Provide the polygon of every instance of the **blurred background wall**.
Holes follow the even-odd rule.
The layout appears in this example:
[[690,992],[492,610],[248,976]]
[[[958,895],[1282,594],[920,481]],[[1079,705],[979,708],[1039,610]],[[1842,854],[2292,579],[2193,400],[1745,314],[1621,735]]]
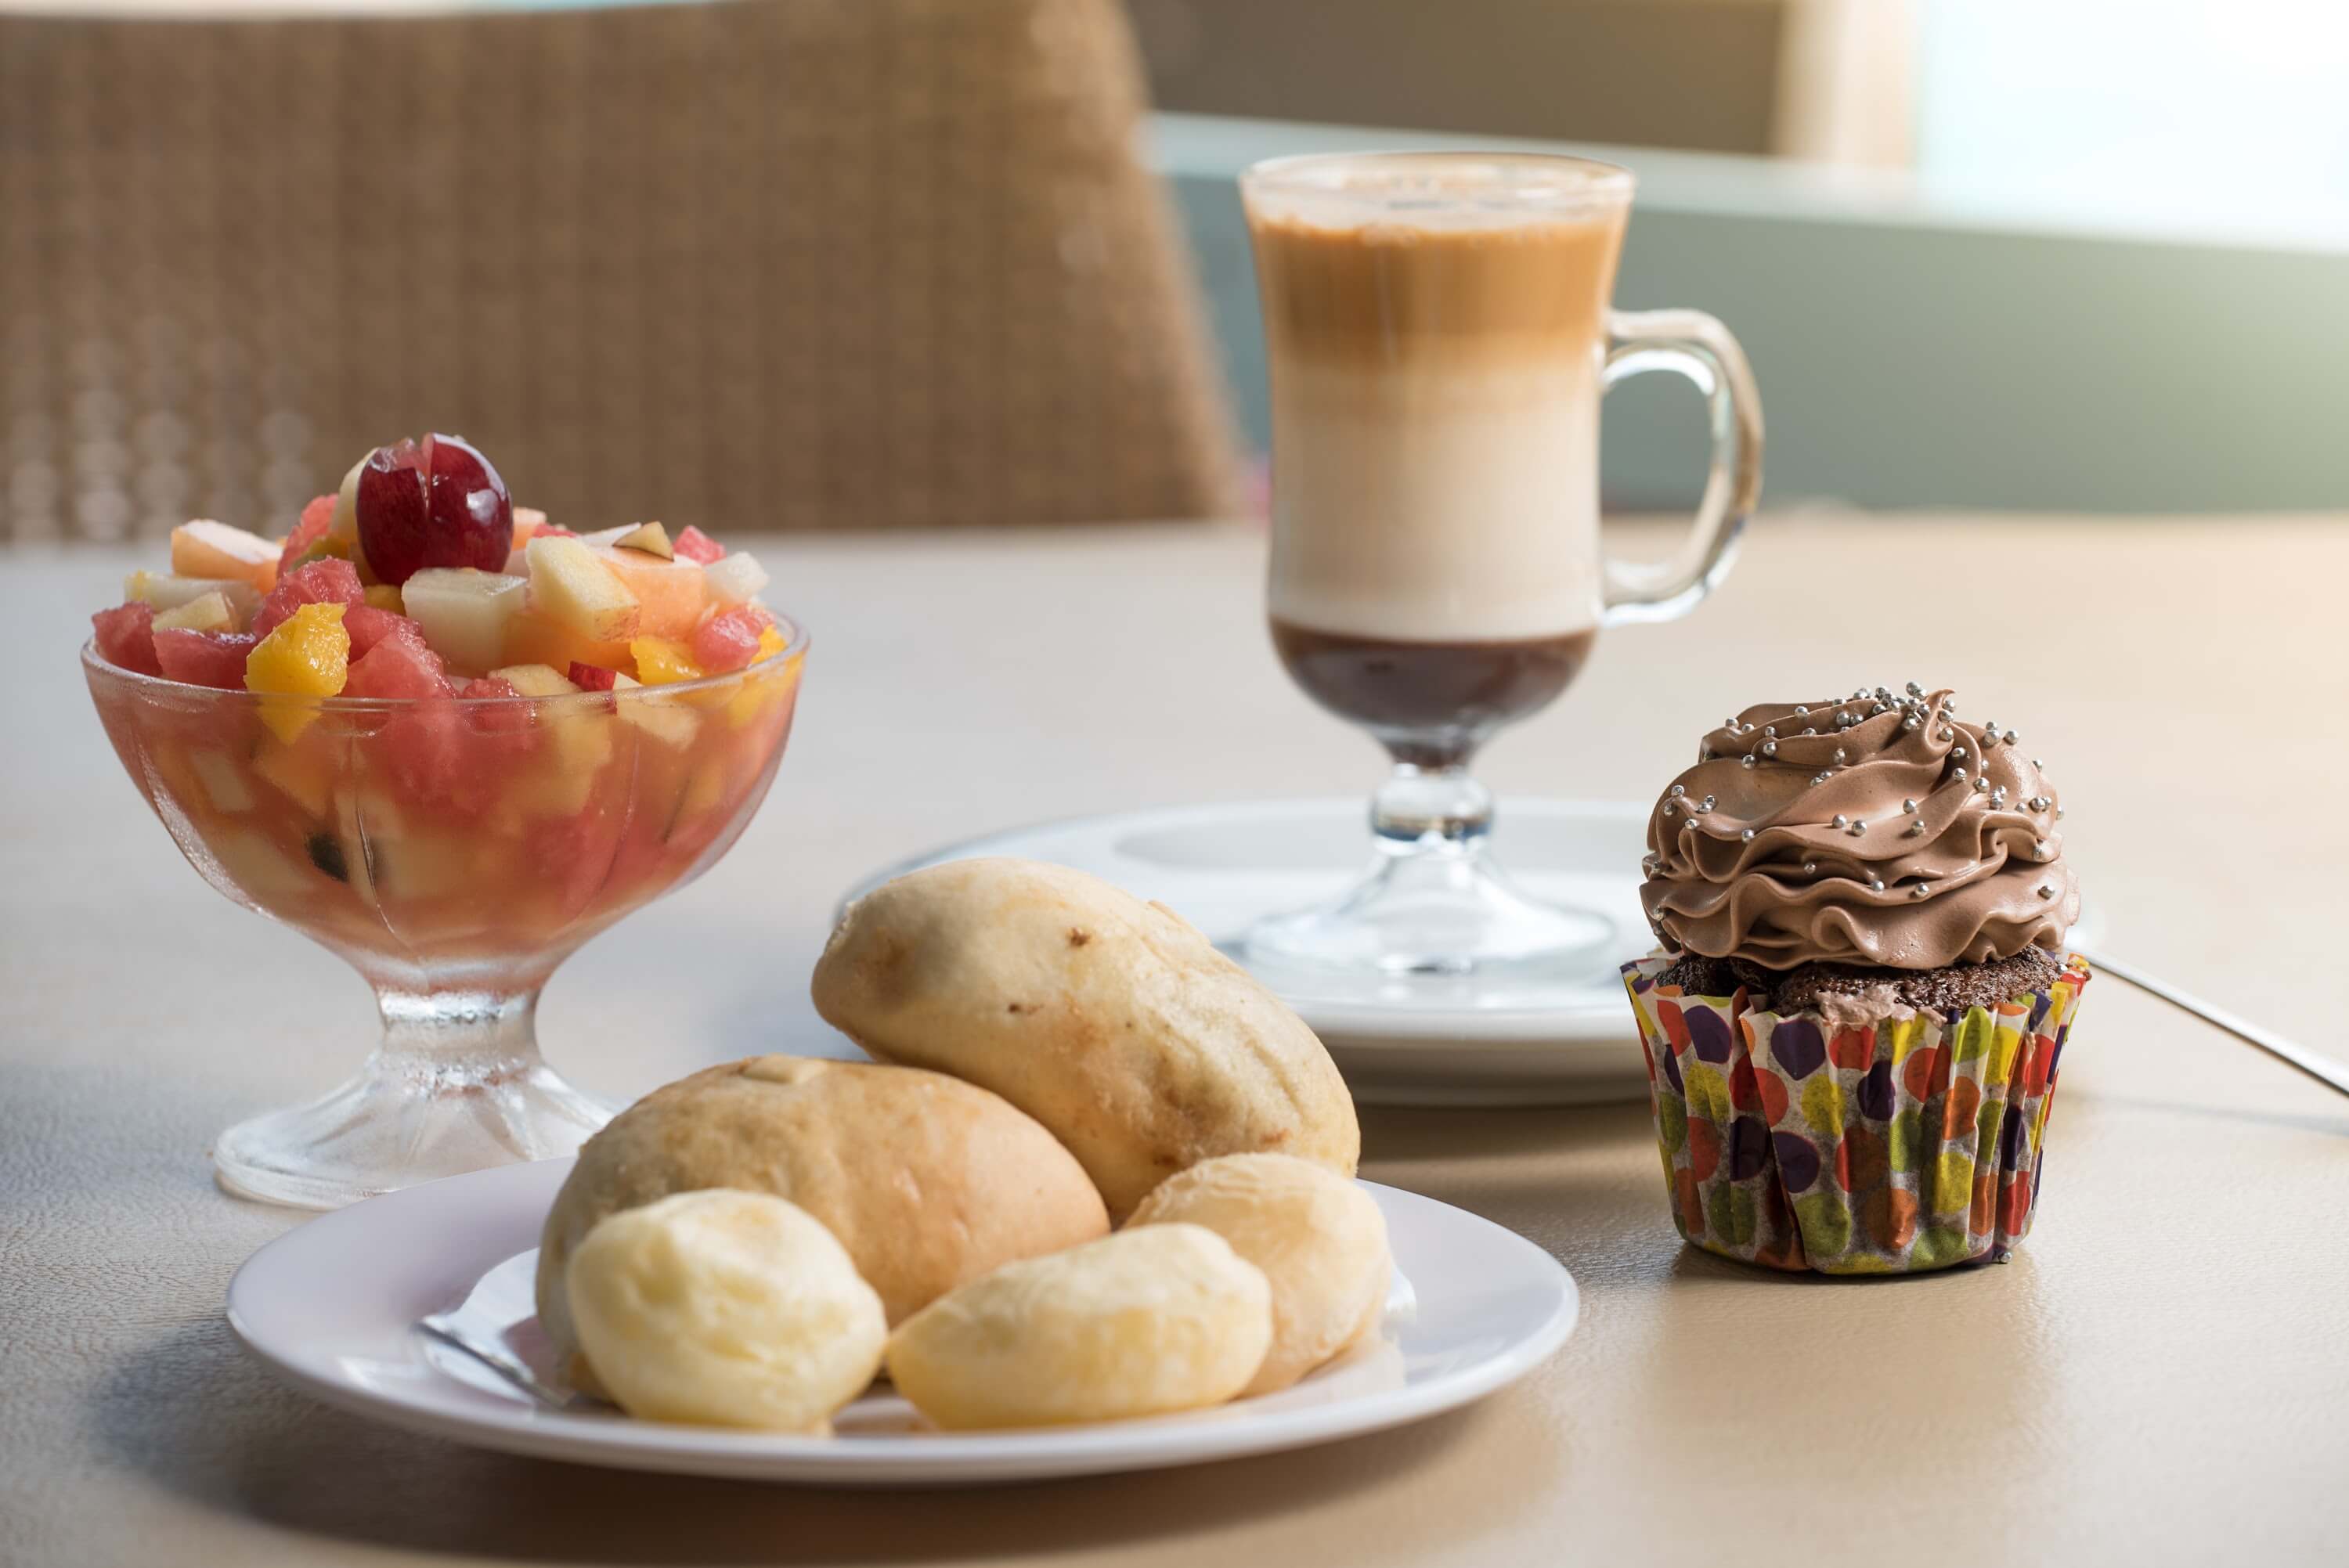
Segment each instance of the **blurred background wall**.
[[[205,511],[266,528],[369,444],[430,420],[455,424],[525,469],[533,496],[602,520],[664,507],[735,527],[914,527],[1182,514],[1244,505],[1231,474],[1265,436],[1261,344],[1233,176],[1255,158],[1322,149],[1515,144],[1606,157],[1640,177],[1618,303],[1713,310],[1749,347],[1768,409],[1770,501],[2160,512],[2340,508],[2349,498],[2349,6],[2281,0],[700,0],[616,6],[567,0],[7,0],[0,17],[0,538],[116,537]],[[1692,392],[1649,377],[1608,400],[1605,486],[1611,506],[1669,509],[1692,500],[1703,442]]]

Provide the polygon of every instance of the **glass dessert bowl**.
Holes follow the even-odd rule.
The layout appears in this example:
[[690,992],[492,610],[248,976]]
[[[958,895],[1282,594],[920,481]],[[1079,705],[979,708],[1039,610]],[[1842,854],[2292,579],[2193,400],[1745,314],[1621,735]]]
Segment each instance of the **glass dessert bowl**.
[[[512,531],[511,570],[410,568],[404,593],[339,554],[308,515],[291,539],[203,553],[219,537],[174,543],[173,575],[132,574],[126,604],[100,613],[81,662],[100,719],[129,775],[188,860],[221,893],[305,934],[349,962],[377,993],[384,1034],[356,1078],[319,1099],[238,1123],[217,1138],[212,1159],[223,1186],[267,1201],[318,1209],[481,1166],[570,1153],[616,1109],[573,1086],[543,1061],[533,1032],[536,998],[554,969],[587,939],[712,865],[738,838],[771,783],[792,725],[808,638],[750,600],[623,595],[635,562],[607,571],[611,540],[564,534],[533,517],[481,520]],[[191,578],[190,570],[247,571],[245,577]],[[574,600],[583,582],[595,603],[591,621]]]

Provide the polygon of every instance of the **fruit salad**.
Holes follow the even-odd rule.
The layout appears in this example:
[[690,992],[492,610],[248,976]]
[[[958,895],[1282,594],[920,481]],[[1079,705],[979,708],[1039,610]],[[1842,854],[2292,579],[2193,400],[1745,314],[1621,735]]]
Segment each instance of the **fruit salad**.
[[707,864],[730,843],[771,779],[792,715],[803,644],[759,602],[769,576],[750,554],[729,552],[698,529],[644,522],[582,533],[513,504],[494,466],[462,438],[433,434],[378,449],[274,538],[207,520],[174,531],[168,571],[131,573],[120,604],[98,612],[87,663],[103,721],[126,766],[197,867],[229,894],[311,932],[369,972],[436,984],[452,965],[558,960],[570,945]]

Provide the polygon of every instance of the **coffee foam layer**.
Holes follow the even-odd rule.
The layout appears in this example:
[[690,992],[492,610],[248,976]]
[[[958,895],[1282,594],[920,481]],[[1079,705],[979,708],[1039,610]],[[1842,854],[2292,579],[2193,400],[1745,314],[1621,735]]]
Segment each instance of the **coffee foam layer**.
[[1501,374],[1371,377],[1294,365],[1275,371],[1275,521],[1268,598],[1272,615],[1299,626],[1332,633],[1413,641],[1477,641],[1555,635],[1595,627],[1599,620],[1596,377],[1587,366]]

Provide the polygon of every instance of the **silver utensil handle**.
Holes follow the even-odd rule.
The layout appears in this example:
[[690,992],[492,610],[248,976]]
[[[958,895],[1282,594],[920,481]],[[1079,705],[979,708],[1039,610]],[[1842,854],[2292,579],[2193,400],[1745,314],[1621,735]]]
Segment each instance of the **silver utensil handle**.
[[2343,1094],[2349,1095],[2349,1065],[2313,1051],[2243,1018],[2099,953],[2075,948],[2096,972],[2109,974],[2258,1047]]

